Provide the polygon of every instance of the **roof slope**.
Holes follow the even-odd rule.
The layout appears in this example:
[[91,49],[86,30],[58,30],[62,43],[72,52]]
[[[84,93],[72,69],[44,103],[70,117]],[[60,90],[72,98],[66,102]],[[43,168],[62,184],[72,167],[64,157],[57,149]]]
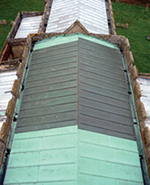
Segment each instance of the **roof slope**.
[[142,174],[141,170],[137,145],[135,138],[133,122],[130,107],[129,97],[124,68],[122,54],[117,46],[105,41],[89,36],[84,36],[80,34],[72,34],[74,35],[56,37],[44,40],[36,43],[28,58],[28,64],[25,68],[23,83],[24,82],[20,97],[16,106],[20,107],[18,118],[16,130],[9,160],[4,184],[10,185],[19,183],[22,184],[54,184],[59,185],[63,184],[67,185],[92,185],[90,184],[98,185],[101,183],[106,185],[121,184],[139,185],[143,184]]
[[90,185],[92,184],[97,185],[101,184],[110,185],[114,185],[118,184],[125,185],[142,185],[143,183],[139,159],[138,154],[137,145],[135,141],[128,140],[116,137],[100,134],[78,129],[77,126],[71,126],[59,128],[42,130],[15,134],[11,153],[7,170],[4,184],[10,185],[15,184],[15,185],[19,184],[60,185]]
[[[18,120],[17,132],[22,132],[57,127],[73,124],[78,124],[80,128],[86,129],[106,134],[122,137],[122,138],[135,139],[132,122],[132,118],[129,103],[129,95],[123,67],[123,60],[120,51],[117,47],[110,44],[111,48],[107,46],[107,42],[101,42],[102,44],[92,42],[86,39],[91,37],[85,37],[81,38],[76,35],[71,37],[78,40],[62,44],[46,47],[42,49],[35,49],[33,52],[32,58],[29,64],[29,70],[26,82]],[[37,47],[42,46],[45,42],[40,42]],[[59,42],[60,38],[56,38],[54,43]]]
[[42,17],[42,15],[40,16],[35,16],[22,18],[20,25],[15,36],[15,39],[20,38],[25,38],[29,35],[27,34],[33,33],[37,33],[39,29]]
[[109,34],[108,22],[107,17],[106,7],[105,0],[95,0],[93,4],[92,0],[87,1],[85,0],[79,1],[81,0],[71,0],[73,1],[65,0],[63,1],[59,0],[53,0],[51,12],[46,30],[46,33],[53,32],[62,32],[66,30],[70,25],[77,20],[79,20],[88,31],[92,33],[107,34]]
[[1,72],[0,75],[0,85],[1,83],[0,88],[0,130],[2,125],[6,120],[5,112],[8,104],[8,103],[12,96],[11,92],[14,81],[17,77],[16,76],[16,71],[8,71],[6,72]]
[[146,126],[148,126],[150,129],[150,79],[148,78],[139,77],[138,80],[140,84],[142,94],[141,101],[144,103],[147,115],[147,119],[145,120]]

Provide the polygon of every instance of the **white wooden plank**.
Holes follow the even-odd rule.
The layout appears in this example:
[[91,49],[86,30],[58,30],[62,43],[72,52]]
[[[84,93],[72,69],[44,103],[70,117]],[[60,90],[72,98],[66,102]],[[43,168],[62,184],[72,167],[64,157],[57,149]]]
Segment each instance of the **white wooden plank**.
[[20,25],[15,37],[16,39],[19,38],[26,38],[28,34],[33,33],[37,33],[39,28],[42,16],[33,16],[35,17],[31,17],[23,18]]
[[74,0],[70,1],[68,0],[64,0],[63,2],[60,0],[54,0],[52,5],[51,14],[48,21],[48,24],[46,32],[62,32],[68,28],[72,24],[77,20],[79,20],[88,31],[90,32],[102,34],[109,34],[108,23],[106,11],[106,7],[105,0],[95,0],[93,4],[92,0],[87,1],[85,0]]
[[141,100],[144,104],[147,115],[147,118],[145,122],[147,127],[148,126],[150,129],[150,79],[148,78],[144,78],[140,77],[139,76],[138,81],[140,84],[141,91],[142,93]]
[[0,130],[3,123],[6,119],[5,112],[9,101],[12,97],[11,91],[12,89],[13,84],[15,79],[17,79],[16,72],[17,71],[9,71],[5,72],[1,72],[0,75]]

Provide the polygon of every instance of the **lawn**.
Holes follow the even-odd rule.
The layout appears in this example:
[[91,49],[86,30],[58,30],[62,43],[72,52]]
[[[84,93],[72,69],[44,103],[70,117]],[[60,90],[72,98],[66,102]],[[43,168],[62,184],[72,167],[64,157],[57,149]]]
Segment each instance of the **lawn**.
[[[130,49],[133,53],[135,61],[135,65],[137,66],[139,72],[148,73],[150,73],[150,42],[146,39],[149,34],[150,36],[150,9],[146,9],[145,7],[119,3],[112,2],[114,15],[116,24],[118,22],[123,24],[128,23],[129,25],[128,29],[122,28],[117,28],[117,34],[119,35],[123,35],[129,39],[131,47],[131,49]],[[10,23],[11,20],[15,20],[16,16],[19,11],[43,11],[43,7],[44,0],[0,0],[0,20],[6,19],[5,20],[7,21],[7,25],[0,25],[0,48],[1,48],[11,28]]]
[[139,72],[148,73],[150,73],[150,41],[147,40],[147,36],[150,35],[150,8],[146,10],[146,7],[139,6],[126,4],[120,3],[116,3],[112,2],[113,10],[114,14],[115,22],[124,23],[122,24],[128,23],[129,25],[128,29],[116,27],[118,28],[116,30],[118,35],[123,35],[127,38],[129,39],[131,48],[130,49],[132,52],[134,57],[135,63],[134,63],[137,67]]

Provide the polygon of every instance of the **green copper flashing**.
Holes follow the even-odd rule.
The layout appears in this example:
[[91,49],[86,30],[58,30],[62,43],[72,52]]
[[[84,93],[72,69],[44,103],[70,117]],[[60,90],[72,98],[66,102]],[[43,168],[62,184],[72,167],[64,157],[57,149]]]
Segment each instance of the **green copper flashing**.
[[11,150],[13,139],[15,134],[15,130],[17,125],[18,113],[20,111],[20,107],[22,99],[23,94],[22,90],[23,90],[25,80],[27,77],[28,70],[27,70],[28,68],[27,67],[32,55],[32,52],[29,52],[26,62],[24,69],[25,69],[23,73],[23,75],[19,91],[19,97],[17,99],[14,112],[12,120],[11,126],[8,137],[5,150],[5,155],[3,159],[3,163],[1,168],[0,171],[0,184],[3,184],[4,179],[6,171],[8,161],[9,157],[8,159]]
[[107,41],[105,41],[101,39],[99,39],[93,36],[90,36],[84,35],[80,33],[75,33],[77,34],[65,35],[57,36],[42,40],[43,41],[39,41],[35,44],[34,49],[35,50],[42,49],[48,47],[54,46],[67,43],[71,42],[76,41],[80,38],[81,38],[97,43],[105,46],[108,47],[115,49],[119,49],[118,48],[115,44],[113,44]]
[[66,184],[70,182],[75,185],[79,185],[84,184],[89,185],[94,184],[109,184],[114,185],[123,183],[124,184],[138,184],[142,185],[143,183],[136,141],[129,140],[83,130],[78,129],[78,126],[70,126],[67,127],[43,130],[15,134],[5,180],[4,184],[9,185],[13,183],[28,184],[36,183],[39,184],[59,184],[60,181]]
[[123,60],[124,70],[127,72],[125,73],[126,77],[128,86],[128,91],[130,95],[129,98],[130,107],[132,115],[133,122],[134,126],[134,129],[136,140],[139,153],[140,160],[142,172],[144,183],[146,185],[150,185],[150,181],[149,179],[147,167],[145,157],[143,146],[143,144],[141,136],[139,123],[137,114],[136,109],[134,98],[134,95],[130,79],[127,65],[124,55],[123,56]]

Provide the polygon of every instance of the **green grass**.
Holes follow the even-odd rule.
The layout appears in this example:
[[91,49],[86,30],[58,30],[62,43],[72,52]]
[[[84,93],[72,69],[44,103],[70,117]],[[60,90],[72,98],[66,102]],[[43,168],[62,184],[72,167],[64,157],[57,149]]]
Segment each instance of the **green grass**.
[[0,20],[5,20],[7,21],[7,25],[0,25],[0,47],[1,49],[9,32],[11,28],[10,21],[14,21],[18,13],[18,12],[23,11],[43,11],[44,7],[44,0],[0,0]]
[[[123,35],[129,39],[131,47],[130,49],[133,53],[135,61],[135,63],[134,63],[137,67],[139,72],[148,73],[150,73],[150,42],[146,39],[149,34],[150,36],[150,10],[149,8],[147,12],[145,7],[126,4],[113,2],[112,5],[113,5],[113,9],[115,20],[115,22],[124,23],[122,24],[126,23],[130,24],[128,29],[121,28],[117,28],[117,31],[116,29],[118,35]],[[19,11],[43,11],[44,6],[43,5],[44,1],[42,0],[0,0],[0,20],[6,19],[5,20],[7,21],[7,25],[0,25],[0,48],[1,48],[11,28],[10,23],[11,20],[15,20],[16,16]]]
[[115,22],[124,23],[122,24],[128,23],[129,25],[128,29],[122,28],[117,28],[116,30],[118,35],[123,35],[127,38],[129,39],[131,48],[130,49],[132,52],[134,57],[135,63],[134,63],[137,67],[139,72],[148,73],[150,73],[150,41],[147,40],[147,36],[150,35],[150,9],[146,10],[146,8],[141,6],[132,5],[120,3],[114,3],[113,1],[112,5],[114,14]]

